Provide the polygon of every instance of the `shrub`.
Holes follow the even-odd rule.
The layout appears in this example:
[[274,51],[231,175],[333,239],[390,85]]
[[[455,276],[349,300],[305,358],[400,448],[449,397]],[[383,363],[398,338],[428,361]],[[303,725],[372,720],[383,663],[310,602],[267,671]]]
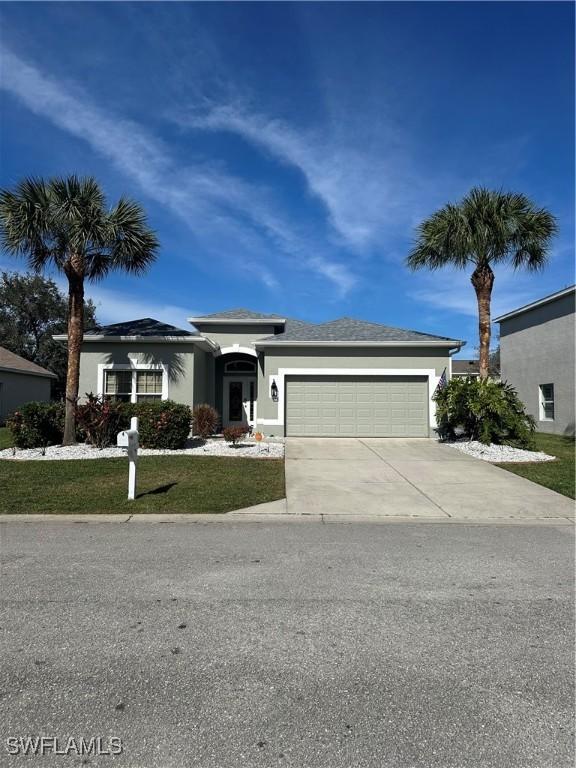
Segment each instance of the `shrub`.
[[76,412],[77,426],[85,441],[101,449],[116,444],[117,433],[126,427],[126,416],[122,408],[122,403],[112,401],[108,398],[103,398],[89,393],[86,402],[78,406]]
[[223,429],[223,435],[225,440],[235,446],[248,432],[248,425],[235,426],[227,427]]
[[12,435],[16,447],[22,449],[42,447],[61,443],[63,438],[64,416],[64,403],[31,402],[24,405],[7,419],[6,423]]
[[215,408],[207,404],[200,404],[195,406],[192,412],[193,433],[204,439],[206,439],[215,433],[219,422],[219,415]]
[[473,440],[477,440],[485,444],[505,444],[521,448],[532,448],[534,444],[535,421],[527,413],[514,388],[506,383],[486,380],[455,378],[435,395],[437,410],[438,433],[441,439],[454,439],[458,430],[462,430],[463,435]]
[[138,428],[140,445],[145,448],[164,449],[177,449],[184,448],[190,432],[192,417],[191,410],[188,406],[168,400],[154,400],[147,402],[141,402],[134,404],[123,404],[122,409],[128,422],[130,417],[137,416],[139,420]]

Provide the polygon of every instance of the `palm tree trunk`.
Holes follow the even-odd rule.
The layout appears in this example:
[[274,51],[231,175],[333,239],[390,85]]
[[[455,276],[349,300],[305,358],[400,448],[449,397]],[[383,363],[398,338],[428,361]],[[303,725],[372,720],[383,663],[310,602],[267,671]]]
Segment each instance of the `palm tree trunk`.
[[63,445],[73,445],[76,441],[76,407],[78,398],[79,384],[80,355],[83,338],[84,322],[84,295],[83,270],[80,258],[71,257],[70,267],[67,271],[69,286],[68,317],[68,349],[65,406],[65,417]]
[[480,379],[486,379],[489,374],[489,356],[491,333],[491,295],[495,276],[488,262],[477,266],[471,277],[471,281],[476,293],[478,307],[479,327],[479,375]]

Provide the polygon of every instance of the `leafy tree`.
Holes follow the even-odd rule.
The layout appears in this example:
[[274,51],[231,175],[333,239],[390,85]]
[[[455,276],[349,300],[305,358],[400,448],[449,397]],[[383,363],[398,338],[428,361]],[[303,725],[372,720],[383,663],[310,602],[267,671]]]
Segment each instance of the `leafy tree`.
[[[67,299],[52,279],[48,279],[39,274],[25,274],[2,272],[0,276],[0,337],[2,345],[11,351],[50,370],[57,375],[53,390],[53,396],[59,398],[64,395],[66,376],[66,349],[62,344],[54,341],[51,335],[66,333],[67,323]],[[84,315],[86,326],[96,325],[95,306],[89,299],[84,304]]]
[[463,269],[473,267],[471,281],[476,293],[479,318],[479,342],[480,378],[485,379],[489,374],[489,355],[491,331],[490,320],[491,296],[495,277],[492,266],[502,263],[510,263],[516,269],[539,270],[546,265],[550,241],[557,232],[556,218],[545,209],[539,208],[524,194],[497,192],[478,187],[472,189],[459,204],[448,204],[418,226],[416,243],[407,259],[407,266],[413,270],[424,268],[435,270],[447,266]]
[[20,182],[13,191],[3,189],[0,193],[0,241],[7,253],[25,257],[31,270],[40,271],[46,267],[53,267],[64,275],[68,282],[68,318],[67,323],[68,347],[66,385],[66,414],[63,443],[69,445],[75,442],[75,411],[78,398],[80,353],[84,330],[84,281],[100,280],[115,270],[136,274],[142,274],[155,259],[159,244],[153,231],[148,227],[145,214],[139,204],[123,198],[112,208],[108,207],[104,194],[95,179],[71,177],[47,180],[30,178]]

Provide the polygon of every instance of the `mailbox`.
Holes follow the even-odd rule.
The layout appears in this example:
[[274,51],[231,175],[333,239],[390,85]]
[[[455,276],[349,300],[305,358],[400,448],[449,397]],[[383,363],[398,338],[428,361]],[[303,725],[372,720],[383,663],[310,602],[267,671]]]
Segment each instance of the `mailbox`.
[[117,446],[127,449],[129,464],[128,495],[129,500],[135,500],[136,476],[136,464],[138,453],[139,444],[138,421],[138,417],[132,417],[129,430],[120,431],[117,435]]
[[117,446],[126,448],[130,449],[134,449],[138,447],[138,431],[131,429],[119,432],[117,436]]

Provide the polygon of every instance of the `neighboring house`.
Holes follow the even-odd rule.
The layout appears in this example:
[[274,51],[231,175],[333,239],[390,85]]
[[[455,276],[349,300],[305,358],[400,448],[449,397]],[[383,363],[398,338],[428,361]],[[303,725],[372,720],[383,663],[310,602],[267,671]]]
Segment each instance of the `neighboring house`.
[[479,378],[479,360],[459,359],[452,359],[452,378]]
[[92,392],[122,400],[169,399],[192,405],[205,402],[216,406],[224,426],[245,423],[269,435],[330,436],[428,436],[435,425],[435,410],[432,396],[444,372],[450,377],[451,354],[461,349],[463,341],[347,318],[316,324],[239,309],[187,319],[198,329],[192,333],[149,318],[102,327],[85,333],[80,365],[80,394]]
[[573,435],[575,428],[575,299],[576,287],[572,286],[494,319],[500,324],[500,359],[502,380],[514,386],[529,412],[536,420],[539,431]]
[[57,376],[44,368],[0,346],[0,424],[4,424],[6,417],[27,402],[36,401],[50,401],[51,383]]
[[[452,359],[452,378],[466,378],[479,379],[479,360],[459,359]],[[499,380],[500,374],[497,365],[493,365],[491,360],[490,367],[490,378],[494,380]]]

